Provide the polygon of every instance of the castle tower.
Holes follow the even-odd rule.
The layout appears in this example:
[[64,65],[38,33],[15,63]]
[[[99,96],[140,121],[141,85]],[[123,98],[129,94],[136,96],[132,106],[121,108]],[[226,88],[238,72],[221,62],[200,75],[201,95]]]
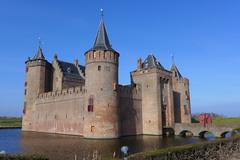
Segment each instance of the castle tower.
[[92,48],[85,53],[86,70],[85,71],[86,76],[85,83],[86,90],[85,97],[85,105],[84,128],[83,132],[84,137],[91,138],[117,138],[119,135],[118,105],[118,97],[117,93],[118,79],[118,61],[119,55],[111,46],[107,34],[102,16],[93,48]]
[[174,122],[173,111],[172,93],[172,89],[171,72],[167,71],[160,63],[155,57],[154,55],[150,54],[144,61],[141,65],[139,60],[138,63],[138,69],[130,73],[134,84],[141,85],[142,91],[142,122],[138,122],[142,124],[142,133],[152,135],[163,135],[163,128],[171,128]]
[[26,77],[24,87],[24,96],[23,125],[23,130],[28,128],[31,127],[30,124],[27,124],[27,119],[30,118],[31,112],[34,111],[34,104],[35,100],[39,93],[41,93],[46,92],[51,90],[51,84],[52,70],[51,65],[45,58],[42,51],[41,47],[39,47],[35,56],[31,59],[30,58],[25,62],[26,66]]
[[183,77],[179,71],[174,62],[170,70],[172,72],[173,90],[174,108],[174,112],[175,122],[178,123],[191,123],[191,119],[190,102],[189,84],[189,80],[188,79]]

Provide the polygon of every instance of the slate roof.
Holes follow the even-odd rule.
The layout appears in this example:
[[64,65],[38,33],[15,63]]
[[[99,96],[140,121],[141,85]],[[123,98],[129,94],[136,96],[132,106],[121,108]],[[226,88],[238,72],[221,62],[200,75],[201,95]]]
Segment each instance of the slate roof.
[[171,68],[171,71],[174,72],[174,76],[180,78],[182,78],[182,76],[177,67],[174,63]]
[[[65,76],[72,76],[77,77],[81,79],[83,79],[83,78],[80,74],[77,67],[72,63],[61,61],[58,60],[58,64],[59,64],[61,70]],[[85,71],[85,67],[80,65],[79,64],[80,69],[84,72]]]
[[165,69],[156,58],[153,54],[152,54],[148,55],[148,57],[144,60],[143,64],[142,68],[143,66],[143,69],[157,68],[160,69],[165,70]]
[[41,47],[39,47],[36,54],[33,58],[33,60],[39,60],[40,59],[45,60],[45,58],[42,51]]
[[104,21],[102,16],[100,22],[98,29],[98,30],[95,40],[93,47],[88,51],[97,50],[108,50],[116,52],[112,47],[109,40],[105,26]]

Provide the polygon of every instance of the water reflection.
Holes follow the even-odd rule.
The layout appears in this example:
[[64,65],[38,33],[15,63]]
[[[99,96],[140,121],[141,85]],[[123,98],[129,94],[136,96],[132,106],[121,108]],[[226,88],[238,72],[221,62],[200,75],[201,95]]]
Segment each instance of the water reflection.
[[133,154],[133,153],[161,148],[186,144],[196,143],[203,140],[196,137],[190,137],[184,138],[179,136],[171,137],[151,136],[134,136],[124,137],[120,139],[102,140],[84,139],[78,136],[74,136],[58,135],[41,133],[27,132],[22,132],[19,130],[13,129],[10,131],[6,131],[0,130],[0,150],[4,150],[8,153],[21,153],[40,154],[44,154],[52,160],[56,160],[75,159],[75,155],[79,159],[90,157],[97,153],[103,157],[112,157],[114,153],[117,157],[120,156],[121,152],[120,150],[122,146],[129,146],[129,154]]

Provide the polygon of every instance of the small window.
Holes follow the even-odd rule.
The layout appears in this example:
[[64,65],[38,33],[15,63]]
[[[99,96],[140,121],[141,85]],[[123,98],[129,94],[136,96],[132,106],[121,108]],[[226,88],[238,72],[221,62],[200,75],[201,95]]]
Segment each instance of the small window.
[[27,94],[27,90],[25,89],[24,91],[24,95],[26,95]]
[[26,112],[26,102],[24,102],[23,114],[27,113]]
[[28,67],[26,67],[26,72],[28,72]]
[[98,66],[98,71],[101,71],[101,66]]
[[93,96],[90,96],[88,100],[88,112],[93,112],[94,102]]
[[71,68],[69,66],[67,69],[68,74],[69,73],[71,73]]
[[25,88],[27,86],[27,82],[25,82],[24,84]]
[[94,132],[95,130],[95,126],[91,126],[91,132]]
[[117,85],[114,81],[113,83],[113,90],[116,91],[117,89]]

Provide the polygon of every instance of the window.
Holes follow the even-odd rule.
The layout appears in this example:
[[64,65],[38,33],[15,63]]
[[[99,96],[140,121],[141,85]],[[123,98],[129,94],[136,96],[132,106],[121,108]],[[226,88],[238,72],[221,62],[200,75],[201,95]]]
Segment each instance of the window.
[[24,102],[23,114],[27,113],[26,112],[26,102]]
[[98,71],[102,70],[101,69],[101,66],[98,66]]
[[24,95],[26,95],[27,94],[27,90],[25,89],[24,91]]
[[113,90],[116,91],[117,89],[117,85],[114,81],[113,83]]
[[94,132],[95,130],[95,126],[91,126],[91,132]]
[[90,96],[88,100],[88,112],[93,112],[94,103],[94,99],[93,96]]
[[26,72],[28,72],[28,67],[26,67]]
[[27,82],[25,82],[24,84],[25,88],[27,86]]

